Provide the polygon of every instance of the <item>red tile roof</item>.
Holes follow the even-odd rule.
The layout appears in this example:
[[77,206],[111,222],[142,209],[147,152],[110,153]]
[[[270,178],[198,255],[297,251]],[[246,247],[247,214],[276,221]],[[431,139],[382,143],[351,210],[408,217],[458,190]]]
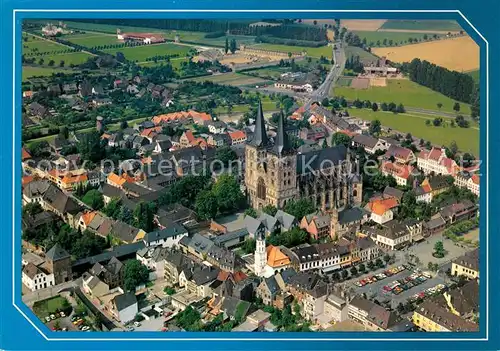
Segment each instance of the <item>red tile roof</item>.
[[23,161],[27,159],[31,159],[31,156],[29,152],[24,148],[22,148],[22,161]]
[[392,197],[390,198],[382,199],[378,199],[368,203],[368,207],[370,211],[378,215],[382,215],[389,210],[398,206],[399,204],[397,199]]
[[228,133],[232,141],[236,140],[245,139],[246,137],[246,133],[244,131],[238,130],[236,131]]
[[389,162],[384,162],[382,165],[382,170],[394,176],[396,176],[404,179],[408,179],[412,174],[414,170],[414,167],[408,165]]

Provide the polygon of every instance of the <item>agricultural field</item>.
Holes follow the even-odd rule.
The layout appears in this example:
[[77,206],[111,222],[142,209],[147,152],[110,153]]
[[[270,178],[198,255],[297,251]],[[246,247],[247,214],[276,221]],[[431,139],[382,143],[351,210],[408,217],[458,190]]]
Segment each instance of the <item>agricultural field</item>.
[[351,31],[375,31],[377,30],[384,25],[387,20],[341,20],[340,25],[341,23],[341,27],[344,27]]
[[71,70],[58,67],[51,68],[49,67],[41,67],[27,66],[23,66],[22,69],[22,79],[23,81],[27,81],[30,77],[41,76],[51,76],[52,74],[59,73],[66,73],[70,74],[75,72]]
[[162,30],[149,28],[128,26],[120,26],[104,24],[87,23],[83,22],[67,21],[63,21],[69,29],[76,29],[82,31],[93,31],[109,33],[116,34],[118,27],[122,32],[126,32],[153,33],[158,33],[162,32]]
[[274,44],[262,43],[260,44],[252,45],[252,47],[269,50],[287,52],[299,52],[306,51],[307,55],[312,57],[319,58],[322,56],[326,57],[331,60],[332,56],[332,47],[328,46],[324,46],[316,48],[297,46],[284,45]]
[[[370,87],[366,89],[356,89],[349,87],[339,87],[334,89],[335,96],[343,96],[348,100],[353,100],[357,99],[364,100],[369,100],[373,102],[393,102],[397,104],[401,103],[406,107],[413,107],[431,110],[438,110],[437,103],[443,103],[441,110],[448,112],[453,112],[453,106],[455,101],[443,95],[428,88],[406,79],[388,79],[386,87]],[[462,113],[467,115],[470,114],[470,106],[464,103],[460,103]]]
[[385,56],[390,60],[394,62],[409,62],[415,58],[419,58],[449,69],[461,72],[475,70],[479,68],[479,47],[469,36],[460,37],[423,43],[408,45],[400,47],[378,48],[373,48],[372,51],[376,56]]
[[[275,111],[277,110],[276,105],[276,101],[270,100],[269,96],[261,96],[261,101],[263,108],[265,112]],[[232,114],[239,113],[244,113],[250,110],[250,105],[246,104],[244,105],[234,105],[231,112]],[[220,114],[227,114],[228,112],[227,106],[218,106],[214,111],[215,113]]]
[[[438,37],[442,37],[443,35],[438,33],[424,33],[404,32],[374,31],[352,31],[359,36],[361,40],[366,39],[367,45],[374,47],[384,47],[391,46],[388,42],[392,40],[393,44],[392,46],[401,45],[407,44],[409,39],[411,38],[414,40],[422,41],[426,40],[425,38],[431,39],[434,34],[438,35]],[[386,40],[386,44],[384,44],[384,40]]]
[[[202,36],[198,39],[194,39],[190,40],[188,39],[184,39],[183,36],[180,36],[181,43],[183,39],[187,41],[191,41],[203,45],[210,46],[223,47],[225,46],[226,36],[223,36],[218,38],[206,38],[204,37],[206,33],[202,33],[190,32],[193,34],[198,34]],[[238,48],[240,44],[249,45],[255,44],[255,37],[251,36],[235,35],[229,35],[227,37],[230,42],[233,38],[236,42]]]
[[400,30],[423,31],[436,31],[449,32],[447,31],[456,32],[463,30],[458,23],[454,20],[388,20],[379,28],[385,30]]
[[374,61],[378,60],[378,57],[371,53],[366,51],[361,48],[352,46],[348,46],[345,48],[346,58],[356,57],[354,56],[359,56],[360,60],[363,61]]
[[350,87],[351,84],[353,79],[352,77],[340,77],[335,84],[336,86],[341,87]]
[[[22,44],[22,50],[23,54],[27,54],[35,52],[55,52],[70,49],[66,46],[53,41],[41,39],[30,35],[29,34],[27,42],[23,39]],[[23,34],[23,38],[26,37]]]
[[450,127],[449,125],[437,127],[433,126],[428,126],[424,123],[427,119],[432,121],[436,116],[410,113],[396,114],[389,112],[379,111],[375,112],[367,109],[357,109],[353,108],[349,110],[350,116],[371,121],[378,119],[382,125],[393,129],[403,133],[410,133],[414,136],[425,140],[437,145],[442,145],[449,146],[452,141],[456,141],[460,150],[464,152],[469,152],[477,156],[479,155],[479,130],[475,127],[468,128]]
[[186,56],[191,47],[178,45],[170,43],[166,43],[164,44],[158,44],[148,45],[136,47],[126,47],[109,49],[102,51],[114,55],[118,52],[123,53],[126,59],[132,61],[144,62],[147,58],[156,56],[157,55],[172,55],[176,54],[182,57]]
[[64,36],[64,39],[72,43],[90,48],[98,46],[117,44],[120,42],[115,35],[103,33],[93,32],[87,32],[84,34],[80,34],[68,35]]
[[192,79],[188,79],[199,82],[208,81],[219,84],[235,86],[260,85],[264,84],[269,83],[269,80],[262,79],[257,77],[253,77],[242,74],[234,73],[228,73],[224,74],[221,74],[209,76],[200,77]]

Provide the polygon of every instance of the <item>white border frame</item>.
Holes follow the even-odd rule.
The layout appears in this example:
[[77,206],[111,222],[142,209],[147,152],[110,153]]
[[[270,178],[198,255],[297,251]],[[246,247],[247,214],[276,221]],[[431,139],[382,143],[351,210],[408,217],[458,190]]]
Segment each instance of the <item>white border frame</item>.
[[[168,10],[120,9],[96,9],[84,10],[70,9],[66,10],[58,9],[51,10],[45,9],[13,9],[13,16],[13,134],[13,154],[12,169],[15,170],[17,160],[15,156],[16,141],[15,118],[15,107],[16,97],[19,92],[15,89],[16,85],[16,13],[37,12],[43,13],[74,12],[105,13],[109,12],[160,13],[266,13],[395,13],[452,13],[460,15],[486,44],[486,97],[485,101],[486,119],[486,160],[489,160],[489,42],[463,14],[460,10],[308,10],[304,9],[298,10],[255,10],[175,9]],[[15,246],[15,213],[16,209],[14,197],[12,203],[12,217],[13,221],[12,238],[13,259],[12,264],[12,304],[29,323],[48,341],[489,341],[489,312],[488,308],[489,296],[489,269],[488,265],[489,259],[489,224],[488,220],[489,216],[489,171],[488,162],[483,162],[486,167],[486,192],[483,191],[486,201],[486,236],[486,275],[486,308],[484,309],[486,317],[486,338],[404,338],[400,339],[392,338],[160,338],[50,338],[34,324],[15,302],[16,288],[15,265],[18,251]],[[14,196],[16,190],[16,178],[13,177],[12,188]]]

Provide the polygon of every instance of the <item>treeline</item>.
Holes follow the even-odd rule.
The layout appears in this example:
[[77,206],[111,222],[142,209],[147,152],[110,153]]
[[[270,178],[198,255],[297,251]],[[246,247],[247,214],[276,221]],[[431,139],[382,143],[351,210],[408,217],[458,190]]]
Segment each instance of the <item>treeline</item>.
[[214,33],[219,32],[228,32],[234,34],[255,36],[264,35],[269,35],[281,38],[286,38],[311,41],[324,41],[327,37],[325,28],[309,26],[303,26],[291,24],[285,24],[278,26],[250,26],[250,21],[238,21],[191,19],[114,19],[83,19],[78,22],[101,24],[116,25],[118,29],[121,26],[129,26],[188,31],[193,31]]
[[364,66],[362,62],[360,61],[360,57],[356,55],[357,56],[352,56],[347,59],[345,64],[345,68],[349,70],[351,70],[356,73],[362,73],[363,71]]
[[203,37],[207,38],[218,38],[222,37],[226,35],[226,32],[222,31],[217,31],[219,32],[214,32],[208,33]]
[[467,103],[473,103],[475,99],[475,84],[473,78],[469,75],[455,71],[451,71],[443,67],[438,66],[427,61],[416,58],[409,63],[405,63],[401,65],[401,71],[408,74],[411,80],[419,84],[441,93],[446,96],[455,100]]
[[312,41],[302,40],[288,39],[276,37],[268,35],[262,35],[255,38],[255,42],[260,43],[264,43],[277,44],[293,46],[312,47],[319,47],[327,45],[329,43],[325,40],[321,41]]

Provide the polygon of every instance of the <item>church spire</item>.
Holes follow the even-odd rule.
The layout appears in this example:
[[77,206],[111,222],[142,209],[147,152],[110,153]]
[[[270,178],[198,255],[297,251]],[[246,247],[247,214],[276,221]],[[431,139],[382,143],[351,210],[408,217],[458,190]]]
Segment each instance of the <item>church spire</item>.
[[251,142],[254,146],[260,147],[264,147],[268,145],[268,141],[264,118],[261,101],[259,100],[257,113],[254,133],[253,138]]
[[288,153],[292,148],[288,139],[288,135],[285,131],[284,122],[284,116],[283,111],[281,111],[278,120],[278,127],[274,145],[273,150],[276,154],[280,155]]

